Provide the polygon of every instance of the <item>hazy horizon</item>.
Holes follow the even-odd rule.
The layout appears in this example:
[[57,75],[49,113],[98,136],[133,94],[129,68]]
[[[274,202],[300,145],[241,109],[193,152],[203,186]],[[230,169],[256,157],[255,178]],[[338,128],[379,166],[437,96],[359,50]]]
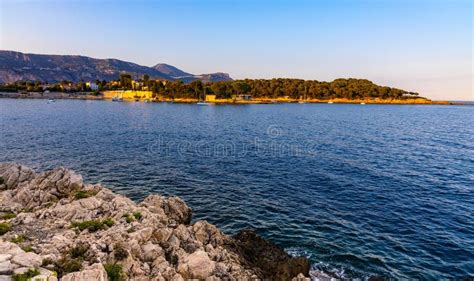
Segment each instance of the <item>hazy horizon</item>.
[[1,20],[0,49],[39,54],[82,55],[97,58],[114,58],[148,66],[166,63],[191,73],[227,72],[235,79],[252,78],[299,78],[309,80],[331,81],[337,78],[359,78],[371,80],[375,83],[417,92],[431,99],[452,100],[473,100],[472,1],[456,0],[447,2],[434,0],[398,1],[393,0],[379,1],[272,1],[158,1],[60,1],[18,1],[0,0]]

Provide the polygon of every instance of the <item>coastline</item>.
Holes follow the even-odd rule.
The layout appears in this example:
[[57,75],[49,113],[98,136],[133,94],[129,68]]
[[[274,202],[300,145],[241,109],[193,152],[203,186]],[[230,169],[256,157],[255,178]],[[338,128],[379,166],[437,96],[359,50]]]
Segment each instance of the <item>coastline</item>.
[[[397,105],[453,105],[474,106],[474,103],[459,101],[435,101],[427,99],[418,98],[396,99],[382,99],[378,98],[368,99],[349,99],[339,98],[323,100],[319,99],[311,99],[303,100],[287,98],[255,98],[251,100],[248,100],[216,99],[208,104],[225,105],[265,104],[298,103],[309,104],[313,103],[324,104],[374,104]],[[60,92],[42,93],[32,92],[27,94],[23,94],[10,92],[0,92],[0,98],[25,99],[62,99],[85,100],[98,100],[111,101],[111,98],[106,98],[101,95],[97,95],[90,93],[66,93]],[[148,102],[157,103],[161,102],[176,103],[196,103],[200,101],[197,99],[182,98],[172,99],[163,98],[151,100]],[[144,99],[137,100],[133,99],[124,99],[123,102],[144,102]]]
[[[192,211],[181,198],[150,195],[141,202],[137,203],[98,184],[85,184],[80,175],[62,167],[39,174],[27,167],[12,163],[0,163],[0,251],[0,277],[10,278],[33,277],[54,280],[82,281],[95,280],[182,280],[193,278],[211,280],[282,280],[309,281],[310,262],[304,257],[291,257],[280,248],[249,230],[244,230],[232,237],[225,235],[215,226],[205,221],[191,222]],[[317,273],[319,278],[330,280],[329,274]]]

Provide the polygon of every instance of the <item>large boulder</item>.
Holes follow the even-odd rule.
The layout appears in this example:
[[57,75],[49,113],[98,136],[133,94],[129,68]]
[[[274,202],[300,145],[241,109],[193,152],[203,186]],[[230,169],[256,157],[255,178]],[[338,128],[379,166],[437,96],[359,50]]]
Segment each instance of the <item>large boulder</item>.
[[192,217],[192,211],[186,204],[183,200],[178,197],[172,197],[166,198],[162,196],[158,195],[149,195],[139,206],[145,206],[151,211],[155,213],[161,214],[165,214],[168,218],[168,222],[173,225],[182,224],[190,224]]
[[188,278],[197,278],[204,279],[210,276],[214,270],[216,264],[211,260],[206,252],[201,250],[198,250],[185,258],[183,262],[179,265],[178,269],[178,273]]
[[158,245],[151,243],[147,243],[140,248],[142,248],[143,256],[144,260],[148,262],[152,262],[158,258],[159,256],[163,255],[163,251],[161,247]]
[[62,281],[93,281],[91,280],[98,281],[107,281],[108,279],[107,273],[102,265],[102,264],[97,263],[84,270],[77,272],[70,273],[66,275],[61,278]]
[[5,254],[10,256],[14,256],[16,255],[25,252],[16,244],[11,242],[5,241],[1,241],[0,239],[0,253]]
[[72,197],[75,193],[83,188],[84,184],[81,176],[70,170],[61,167],[51,171],[46,172],[37,176],[27,183],[17,184],[15,188],[12,192],[10,201],[21,204],[24,209],[33,210],[43,207],[48,206],[52,203],[56,202],[63,198]]
[[194,235],[196,239],[204,245],[210,244],[214,247],[219,245],[223,245],[224,241],[229,238],[223,234],[217,227],[211,224],[206,221],[197,221],[193,226],[189,226]]
[[236,249],[247,262],[261,269],[264,275],[264,277],[273,280],[290,280],[294,277],[297,277],[299,273],[303,273],[305,276],[309,276],[310,264],[307,258],[299,257],[290,257],[284,250],[259,236],[253,230],[243,230],[234,236],[235,242],[234,246]]
[[0,263],[3,262],[4,262],[11,259],[12,257],[12,255],[10,254],[0,254]]
[[20,266],[25,267],[38,267],[40,266],[42,262],[42,258],[38,255],[32,252],[24,252],[26,253],[22,253],[15,255],[12,259],[12,261]]
[[0,275],[4,275],[11,274],[16,267],[16,266],[9,261],[5,261],[0,263]]
[[46,172],[42,174],[36,178],[31,182],[32,189],[37,189],[47,191],[54,195],[58,198],[62,198],[67,197],[81,189],[82,189],[84,185],[82,176],[70,170],[62,167]]
[[0,190],[5,189],[13,189],[25,183],[27,183],[35,177],[36,173],[31,169],[25,166],[13,163],[0,163],[0,178],[1,176],[0,185]]

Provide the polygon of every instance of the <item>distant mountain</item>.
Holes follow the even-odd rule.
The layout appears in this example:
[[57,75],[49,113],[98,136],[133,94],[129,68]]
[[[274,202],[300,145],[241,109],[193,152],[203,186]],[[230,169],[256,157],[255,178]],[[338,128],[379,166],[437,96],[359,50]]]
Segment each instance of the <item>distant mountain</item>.
[[200,74],[198,75],[185,72],[173,66],[161,63],[153,66],[153,68],[167,75],[168,75],[177,80],[181,80],[187,83],[196,80],[201,80],[205,82],[228,81],[234,80],[228,75],[230,74],[220,72],[208,74]]
[[140,77],[147,73],[151,77],[159,79],[172,79],[171,77],[155,69],[128,62],[115,59],[98,59],[82,56],[60,55],[49,55],[27,54],[11,51],[0,51],[0,82],[12,82],[20,80],[42,81],[55,82],[66,80],[75,81],[86,80],[108,80],[117,79],[120,73],[125,72],[130,74],[135,77]]
[[[108,80],[117,79],[120,73],[129,73],[135,78],[139,78],[146,74],[155,79],[178,80],[182,75],[184,83],[201,78],[204,81],[211,81],[232,80],[228,74],[222,74],[218,73],[214,74],[198,75],[189,74],[170,65],[161,64],[161,67],[151,67],[143,66],[137,64],[116,59],[97,59],[84,56],[64,55],[51,55],[29,54],[18,52],[0,50],[0,83],[9,83],[17,81],[26,81],[58,82],[64,80],[75,81]],[[159,71],[162,67],[163,71]]]
[[156,65],[152,67],[161,72],[173,77],[182,77],[193,76],[193,74],[188,73],[181,70],[173,66],[168,64],[161,63]]

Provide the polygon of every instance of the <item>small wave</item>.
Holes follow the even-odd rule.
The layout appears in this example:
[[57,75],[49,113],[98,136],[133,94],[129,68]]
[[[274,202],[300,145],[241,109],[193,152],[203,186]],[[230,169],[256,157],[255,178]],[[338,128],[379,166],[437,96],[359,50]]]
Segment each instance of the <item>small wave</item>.
[[310,259],[312,258],[312,253],[307,250],[303,248],[297,247],[288,247],[290,248],[285,248],[284,251],[288,254],[293,257],[304,257]]
[[310,270],[309,274],[312,281],[326,281],[330,280],[332,281],[336,279],[337,280],[336,278],[329,275],[325,272],[317,270]]
[[[317,262],[312,264],[310,271],[310,276],[312,280],[326,280],[323,278],[332,278],[343,279],[352,278],[348,276],[346,274],[346,269],[342,267],[336,267],[327,263],[321,262]],[[359,280],[357,279],[351,279],[354,280]]]
[[[323,280],[345,279],[349,278],[346,274],[346,270],[342,267],[338,268],[327,263],[320,262],[312,263],[309,275],[313,281]],[[303,248],[299,247],[290,247],[284,249],[290,256],[295,257],[304,257],[312,260],[313,254],[307,250]]]

